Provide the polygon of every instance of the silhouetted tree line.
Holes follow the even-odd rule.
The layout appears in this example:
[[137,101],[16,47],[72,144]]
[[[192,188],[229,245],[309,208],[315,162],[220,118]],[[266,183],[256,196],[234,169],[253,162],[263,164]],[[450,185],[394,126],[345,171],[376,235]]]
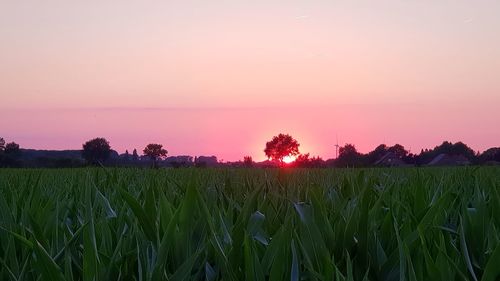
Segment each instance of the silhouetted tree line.
[[[337,159],[323,160],[320,156],[311,157],[309,153],[299,154],[299,143],[289,135],[279,134],[266,144],[265,153],[269,160],[262,162],[254,162],[251,156],[245,156],[243,161],[220,163],[215,156],[168,156],[168,151],[160,144],[148,144],[142,151],[141,156],[135,148],[131,153],[127,150],[122,155],[111,149],[110,143],[104,138],[95,138],[84,143],[81,150],[51,151],[23,149],[15,142],[6,143],[4,139],[0,137],[0,167],[51,167],[55,168],[74,167],[80,167],[89,165],[102,166],[141,167],[204,167],[211,166],[252,167],[271,167],[282,166],[308,168],[335,167],[362,167],[385,166],[423,166],[431,164],[442,165],[467,164],[476,165],[500,165],[500,147],[491,148],[480,153],[475,151],[462,142],[453,143],[446,141],[432,149],[421,150],[418,154],[412,153],[399,144],[389,146],[382,144],[366,154],[358,152],[354,144],[346,144],[340,147]],[[286,156],[295,156],[295,161],[289,164],[283,163]]]
[[[435,161],[439,166],[439,157],[449,159],[448,164],[453,166],[453,163],[461,164],[465,163],[473,165],[496,165],[500,164],[500,148],[490,148],[482,153],[476,152],[468,146],[462,142],[452,143],[445,140],[442,144],[430,149],[421,150],[420,154],[414,154],[405,149],[403,145],[397,144],[389,147],[384,144],[379,145],[372,151],[366,154],[359,153],[353,144],[347,144],[339,149],[339,155],[335,162],[335,166],[342,167],[356,167],[379,166],[401,166],[405,165],[420,166],[428,165]],[[389,162],[380,161],[385,157],[392,161],[393,165]]]
[[[119,155],[111,149],[108,141],[103,138],[95,138],[83,144],[82,156],[87,164],[94,165],[103,165],[139,167],[145,167],[150,166],[154,168],[157,168],[161,166],[178,168],[181,167],[200,167],[213,166],[218,164],[217,158],[214,156],[200,156],[194,158],[190,156],[175,156],[167,157],[168,151],[164,149],[162,144],[150,143],[143,150],[143,155],[139,156],[137,151],[135,148],[131,156],[127,149],[124,154]],[[116,157],[109,157],[114,153]]]
[[273,137],[272,141],[268,142],[264,151],[269,160],[273,160],[281,166],[283,163],[283,158],[287,156],[296,156],[295,161],[287,165],[293,167],[303,167],[307,168],[316,167],[362,167],[385,166],[422,166],[426,165],[435,166],[464,165],[500,165],[500,148],[490,148],[482,153],[476,152],[468,146],[462,142],[453,143],[446,141],[432,149],[426,149],[417,154],[412,153],[400,144],[389,146],[382,144],[378,146],[372,151],[366,154],[358,152],[354,144],[346,144],[339,148],[339,156],[335,159],[330,159],[326,161],[319,157],[312,157],[308,154],[300,154],[298,151],[299,143],[290,136],[286,134],[280,134],[277,136]]
[[22,165],[23,164],[19,161],[20,153],[20,148],[18,144],[14,142],[11,142],[7,143],[4,139],[0,137],[0,167],[21,167]]

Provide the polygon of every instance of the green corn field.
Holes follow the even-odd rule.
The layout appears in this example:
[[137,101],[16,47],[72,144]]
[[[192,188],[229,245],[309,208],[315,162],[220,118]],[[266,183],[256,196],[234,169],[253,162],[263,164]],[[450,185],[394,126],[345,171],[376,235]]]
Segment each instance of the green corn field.
[[340,169],[119,169],[0,169],[0,280],[266,280],[500,280],[500,167],[461,167],[456,168]]

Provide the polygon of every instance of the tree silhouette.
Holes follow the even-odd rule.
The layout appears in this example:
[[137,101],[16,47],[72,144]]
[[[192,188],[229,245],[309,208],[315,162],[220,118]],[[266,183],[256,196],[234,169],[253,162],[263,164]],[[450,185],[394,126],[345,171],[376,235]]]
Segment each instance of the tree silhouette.
[[350,167],[355,167],[363,165],[363,155],[358,152],[356,148],[353,144],[345,144],[344,146],[339,148],[339,155],[337,161],[337,166]]
[[395,144],[394,146],[388,148],[388,152],[390,152],[394,153],[397,157],[401,159],[407,156],[408,155],[408,151],[403,146],[399,144]]
[[287,156],[294,156],[299,154],[298,148],[300,144],[291,136],[287,134],[281,134],[281,132],[278,136],[274,136],[271,141],[267,142],[264,150],[265,154],[268,158],[279,162],[281,167],[283,164],[283,158]]
[[299,154],[297,157],[291,164],[293,167],[306,168],[318,168],[323,167],[325,166],[325,162],[322,158],[318,156],[314,157],[310,157],[310,153],[305,153],[307,154]]
[[6,144],[4,150],[5,154],[12,155],[16,155],[20,153],[20,148],[19,144],[18,144],[14,142],[11,142]]
[[493,147],[495,148],[490,148],[486,150],[481,154],[478,157],[479,163],[482,164],[489,161],[493,161],[500,162],[500,147]]
[[124,155],[124,159],[127,163],[130,159],[130,155],[128,150],[126,150]]
[[0,152],[4,151],[5,147],[5,140],[2,138],[0,138]]
[[417,164],[421,165],[429,163],[433,159],[437,156],[441,154],[445,154],[453,156],[458,156],[460,155],[465,157],[472,162],[476,161],[476,154],[472,149],[462,142],[458,142],[454,144],[448,141],[444,141],[441,145],[437,146],[433,149],[428,149],[422,150],[420,154],[415,157]]
[[144,155],[149,157],[153,162],[153,167],[156,168],[158,159],[163,158],[161,157],[166,157],[168,152],[165,148],[164,150],[162,144],[148,144],[144,149],[143,151]]
[[366,156],[367,157],[367,161],[371,164],[377,161],[382,157],[388,152],[388,148],[387,145],[383,144],[378,145],[373,151],[369,152]]
[[464,156],[470,160],[473,160],[476,156],[476,155],[473,149],[472,149],[464,143],[462,142],[456,142],[458,143],[453,144],[451,148],[450,154],[453,155],[460,155]]
[[83,144],[82,157],[90,164],[94,165],[101,164],[108,159],[111,153],[111,148],[108,141],[104,138],[97,138],[90,140]]
[[251,156],[244,156],[244,158],[243,162],[245,167],[252,167],[253,165],[253,160]]
[[18,144],[14,142],[11,142],[6,144],[4,140],[0,137],[0,167],[21,167],[22,165],[18,158],[19,158],[21,152],[20,148]]
[[293,162],[295,166],[300,167],[307,167],[310,163],[311,159],[309,158],[310,154],[308,153],[304,154],[299,154]]
[[137,161],[139,160],[139,157],[136,149],[134,149],[132,155],[132,161],[136,162]]

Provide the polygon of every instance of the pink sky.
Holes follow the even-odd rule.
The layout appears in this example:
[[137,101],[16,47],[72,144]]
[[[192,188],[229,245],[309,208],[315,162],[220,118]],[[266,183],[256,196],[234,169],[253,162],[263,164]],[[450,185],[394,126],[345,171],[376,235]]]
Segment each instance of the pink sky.
[[95,1],[73,2],[51,1],[10,1],[0,4],[0,136],[20,143],[22,147],[57,149],[78,149],[84,141],[97,136],[107,137],[118,152],[135,148],[141,150],[149,142],[162,142],[172,155],[187,154],[195,155],[214,154],[225,160],[237,160],[248,154],[262,160],[264,143],[280,131],[290,133],[301,142],[301,151],[328,158],[334,156],[335,139],[338,134],[340,144],[353,143],[364,153],[381,143],[400,143],[416,152],[425,147],[433,147],[444,140],[464,141],[477,150],[500,145],[500,115],[496,105],[500,103],[500,1],[368,1],[185,1]]

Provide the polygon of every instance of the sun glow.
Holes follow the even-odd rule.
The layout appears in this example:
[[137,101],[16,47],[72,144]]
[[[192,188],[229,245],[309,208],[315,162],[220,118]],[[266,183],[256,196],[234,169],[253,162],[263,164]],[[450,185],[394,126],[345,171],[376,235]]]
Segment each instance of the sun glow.
[[294,156],[286,156],[283,158],[283,162],[287,164],[288,164],[296,160],[296,157]]

